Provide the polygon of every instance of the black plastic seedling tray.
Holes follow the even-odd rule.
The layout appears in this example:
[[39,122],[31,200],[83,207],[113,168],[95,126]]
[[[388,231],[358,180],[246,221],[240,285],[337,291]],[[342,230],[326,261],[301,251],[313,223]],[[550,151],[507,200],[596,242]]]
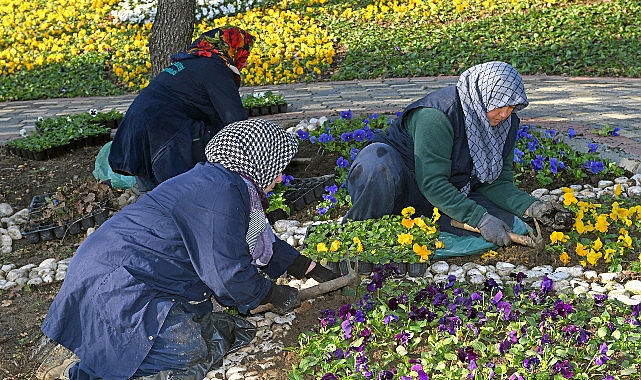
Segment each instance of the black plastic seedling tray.
[[[284,195],[286,204],[290,209],[290,211],[298,211],[317,200],[321,199],[326,187],[334,184],[334,175],[324,175],[326,176],[294,179],[287,185],[288,189]],[[267,215],[271,223],[277,220],[289,217],[283,210],[274,210]]]
[[37,243],[40,241],[47,241],[56,238],[60,239],[69,234],[78,234],[83,230],[102,224],[108,217],[108,211],[106,208],[106,202],[101,203],[101,207],[83,216],[62,222],[50,221],[40,221],[42,212],[47,203],[47,198],[53,197],[53,193],[34,196],[30,204],[29,211],[25,228],[22,233],[30,243]]

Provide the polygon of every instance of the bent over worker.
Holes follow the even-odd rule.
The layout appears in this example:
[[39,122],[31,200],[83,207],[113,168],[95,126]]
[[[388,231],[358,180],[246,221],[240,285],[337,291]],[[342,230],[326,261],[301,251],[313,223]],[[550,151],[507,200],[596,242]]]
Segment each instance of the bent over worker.
[[520,121],[516,113],[526,107],[528,103],[521,75],[509,64],[502,62],[489,62],[474,66],[462,73],[456,84],[435,91],[409,105],[385,133],[379,133],[356,157],[348,173],[347,186],[353,205],[346,215],[346,219],[359,220],[378,218],[387,214],[400,214],[404,207],[413,206],[419,215],[431,216],[434,206],[438,208],[442,216],[439,222],[441,230],[457,235],[467,235],[475,233],[449,226],[451,218],[477,228],[484,239],[500,246],[511,245],[510,233],[515,217],[533,218],[556,228],[562,227],[566,218],[559,218],[556,214],[569,212],[556,203],[540,201],[515,187],[513,167],[514,146]]
[[149,191],[162,182],[192,168],[196,163],[205,161],[204,149],[209,140],[224,126],[233,122],[247,119],[247,112],[243,106],[238,90],[241,83],[240,71],[245,65],[255,37],[236,26],[213,29],[204,33],[191,44],[186,51],[172,56],[173,63],[153,78],[134,100],[126,112],[116,132],[110,149],[109,164],[114,172],[123,175],[135,176],[139,191]]
[[[338,277],[334,273],[300,254],[297,250],[274,235],[265,215],[266,194],[282,177],[282,172],[299,148],[296,138],[277,125],[265,120],[256,119],[229,124],[211,140],[206,149],[209,162],[197,164],[193,169],[166,181],[117,213],[103,224],[83,242],[70,262],[66,278],[42,325],[42,331],[51,339],[75,354],[79,362],[75,363],[67,357],[57,362],[51,360],[39,369],[40,374],[68,372],[69,379],[127,379],[134,377],[163,380],[170,370],[174,379],[202,379],[210,369],[220,364],[226,352],[249,342],[253,325],[238,316],[212,314],[211,296],[223,306],[234,307],[243,315],[260,305],[270,303],[281,313],[291,311],[299,304],[298,291],[294,288],[274,283],[259,272],[276,279],[286,272],[298,278],[309,277],[321,282]],[[211,341],[212,337],[227,334],[235,338],[228,342]],[[222,325],[235,327],[224,334],[215,334],[222,317]]]

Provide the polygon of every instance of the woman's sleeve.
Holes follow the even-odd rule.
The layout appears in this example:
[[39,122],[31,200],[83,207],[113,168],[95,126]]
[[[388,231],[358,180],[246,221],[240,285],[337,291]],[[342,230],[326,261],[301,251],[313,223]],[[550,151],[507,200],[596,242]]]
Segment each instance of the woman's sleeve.
[[444,113],[436,109],[423,107],[415,110],[406,116],[404,123],[407,130],[414,142],[415,166],[416,178],[419,189],[428,201],[443,213],[459,221],[475,226],[486,211],[484,207],[469,199],[456,188],[450,181],[452,162],[451,157],[454,140],[453,127]]

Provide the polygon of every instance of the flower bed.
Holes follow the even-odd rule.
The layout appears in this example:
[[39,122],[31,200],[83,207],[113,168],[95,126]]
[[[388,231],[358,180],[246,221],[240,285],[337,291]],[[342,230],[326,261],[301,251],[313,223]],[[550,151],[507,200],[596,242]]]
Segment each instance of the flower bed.
[[300,334],[296,351],[300,361],[289,374],[290,379],[319,378],[323,380],[352,379],[450,380],[471,379],[498,379],[513,380],[536,379],[587,379],[608,380],[638,378],[641,305],[628,306],[603,294],[578,295],[554,293],[555,283],[547,276],[531,291],[524,284],[527,277],[523,272],[517,272],[511,284],[501,285],[491,278],[476,286],[458,280],[451,274],[446,281],[434,283],[424,279],[409,280],[398,278],[398,270],[393,264],[378,268],[365,285],[366,289],[357,302],[348,303],[339,308],[322,310],[318,318],[320,323],[311,331]]

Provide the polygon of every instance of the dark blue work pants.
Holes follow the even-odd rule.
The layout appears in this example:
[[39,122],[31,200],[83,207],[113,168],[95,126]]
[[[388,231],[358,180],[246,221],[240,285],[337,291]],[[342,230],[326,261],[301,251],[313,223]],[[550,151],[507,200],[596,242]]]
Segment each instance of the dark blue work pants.
[[[431,217],[434,206],[423,196],[418,187],[415,175],[404,163],[399,153],[387,144],[381,143],[372,143],[361,150],[351,165],[346,182],[348,192],[351,198],[352,206],[345,216],[349,220],[362,220],[379,218],[385,215],[400,215],[404,208],[410,206],[414,207],[416,215]],[[487,209],[489,213],[501,219],[509,226],[514,226],[514,215],[500,208],[478,192],[471,191],[467,196]],[[438,222],[440,231],[462,236],[472,235],[481,236],[476,233],[450,226],[451,218],[441,211],[441,216]]]

